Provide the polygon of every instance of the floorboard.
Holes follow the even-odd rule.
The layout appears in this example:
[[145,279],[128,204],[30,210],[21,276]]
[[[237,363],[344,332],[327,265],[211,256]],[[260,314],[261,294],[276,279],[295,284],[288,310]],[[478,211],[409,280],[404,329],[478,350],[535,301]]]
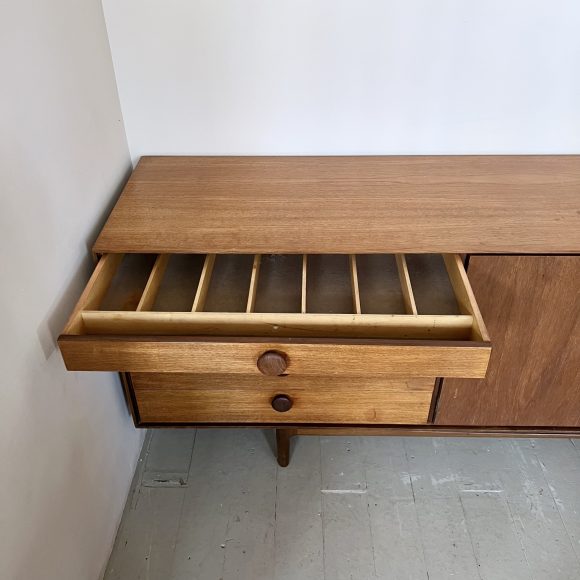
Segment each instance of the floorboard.
[[464,580],[481,580],[472,538],[467,523],[464,508],[457,487],[454,473],[449,462],[444,438],[406,438],[404,442],[409,466],[410,485],[414,495],[427,568],[430,580],[441,580],[451,578],[460,578]]
[[[537,458],[546,479],[550,493],[554,500],[559,514],[577,558],[580,558],[580,455],[577,450],[580,445],[579,440],[557,440],[551,441],[538,439],[528,442]],[[576,578],[580,577],[579,573]]]
[[376,579],[376,572],[373,549],[373,542],[367,502],[367,484],[363,467],[364,458],[363,449],[363,439],[355,437],[320,437],[321,455],[323,522],[324,546],[324,566],[325,578],[339,580],[357,578]]
[[171,430],[164,432],[149,432],[144,444],[144,449],[136,471],[132,487],[105,576],[105,580],[121,580],[133,578],[163,578],[172,565],[177,534],[185,492],[185,487],[190,466],[191,454],[196,434],[194,430]]
[[141,483],[145,487],[178,487],[187,485],[194,443],[196,436],[196,429],[180,429],[178,430],[160,430],[150,437],[149,449]]
[[368,437],[362,440],[367,486],[367,498],[377,578],[388,580],[415,580],[428,578],[424,555],[424,547],[420,531],[417,507],[412,489],[408,463],[403,438],[397,437]]
[[[480,576],[484,579],[511,580],[527,580],[533,577],[516,525],[512,511],[508,502],[508,493],[504,480],[517,482],[518,471],[514,454],[504,439],[483,439],[467,442],[463,438],[456,441],[445,440],[449,461],[460,497],[479,569]],[[506,469],[510,469],[506,477]]]
[[169,578],[175,580],[235,578],[273,579],[276,484],[277,463],[272,460],[272,452],[263,431],[248,429],[206,429],[198,431],[178,535],[174,567]]
[[273,455],[274,433],[257,429],[208,429],[196,430],[157,430],[149,432],[104,580],[450,580],[570,580],[580,578],[580,443],[567,439],[515,439],[363,437],[302,437],[293,439],[290,467],[279,469]]
[[292,439],[292,469],[278,468],[277,475],[275,535],[275,579],[280,580],[318,580],[324,577],[322,509],[321,478],[321,449],[319,437],[302,437]]

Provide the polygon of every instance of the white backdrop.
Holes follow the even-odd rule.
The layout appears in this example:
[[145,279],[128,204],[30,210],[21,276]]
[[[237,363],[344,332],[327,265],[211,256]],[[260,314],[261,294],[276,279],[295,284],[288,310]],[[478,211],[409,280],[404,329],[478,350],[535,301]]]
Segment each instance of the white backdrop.
[[580,152],[580,2],[574,0],[261,0],[103,0],[105,13],[130,149],[134,159],[142,154],[178,154],[511,153]]

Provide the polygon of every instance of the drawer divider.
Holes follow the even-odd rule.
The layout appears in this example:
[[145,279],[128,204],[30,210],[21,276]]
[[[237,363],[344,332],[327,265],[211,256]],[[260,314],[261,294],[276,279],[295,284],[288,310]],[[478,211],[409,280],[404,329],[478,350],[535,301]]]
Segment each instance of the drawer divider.
[[150,311],[154,303],[166,269],[167,267],[170,255],[168,254],[159,254],[153,266],[143,293],[136,309],[136,311]]
[[352,289],[353,303],[353,309],[355,314],[361,314],[361,308],[360,293],[358,275],[357,264],[356,259],[356,255],[349,255],[350,272]]
[[259,273],[261,261],[261,255],[257,253],[254,257],[250,282],[246,311],[248,313],[254,312],[255,305],[257,293],[257,289],[259,277]]
[[193,304],[192,308],[192,312],[199,312],[203,311],[204,306],[207,296],[211,280],[211,278],[216,258],[216,254],[207,254],[204,263]]
[[301,313],[304,314],[307,312],[307,262],[308,264],[307,254],[303,254],[302,259],[302,276],[301,299]]
[[396,254],[395,256],[405,307],[407,314],[417,315],[418,313],[411,282],[405,254]]
[[465,340],[470,334],[474,318],[470,315],[421,315],[411,317],[405,314],[395,315],[366,314],[359,317],[348,314],[254,313],[250,316],[246,313],[202,312],[192,313],[115,311],[82,311],[82,317],[86,329],[94,334],[143,335],[167,335],[180,336],[193,335],[276,336],[277,328],[284,328],[287,336],[342,336],[354,338],[397,338],[403,336],[408,339],[442,339]]
[[458,254],[443,254],[443,258],[461,314],[470,314],[473,318],[473,339],[488,342],[490,339],[487,330],[474,295],[461,258]]

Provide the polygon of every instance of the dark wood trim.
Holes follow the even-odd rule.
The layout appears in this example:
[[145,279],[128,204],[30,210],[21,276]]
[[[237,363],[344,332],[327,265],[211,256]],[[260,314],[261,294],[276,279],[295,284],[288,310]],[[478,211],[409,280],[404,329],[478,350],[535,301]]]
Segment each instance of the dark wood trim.
[[573,257],[576,256],[580,256],[580,252],[547,252],[543,253],[539,252],[499,252],[495,253],[477,252],[473,252],[466,255],[469,256],[525,256],[537,256],[541,257],[544,256],[548,257],[567,256]]
[[433,436],[481,437],[580,437],[580,428],[558,428],[520,427],[516,428],[496,427],[487,427],[483,428],[427,425],[365,425],[327,424],[285,424],[251,423],[150,423],[142,422],[137,427],[142,428],[253,428],[294,430],[296,435],[304,435],[308,434],[327,435],[337,434],[344,435],[350,434],[355,435]]
[[194,422],[190,423],[166,422],[152,422],[140,421],[137,427],[142,428],[205,428],[218,427],[216,428],[230,427],[241,428],[246,427],[250,428],[283,429],[301,429],[305,428],[312,429],[333,428],[362,429],[386,429],[393,430],[423,428],[430,428],[432,425],[420,425],[364,424],[332,423],[269,423],[249,422],[245,423],[227,422]]
[[437,377],[435,380],[432,398],[428,416],[428,423],[432,424],[434,421],[442,385],[443,381],[442,377]]
[[[536,428],[502,429],[451,428],[439,429],[434,426],[420,427],[407,426],[401,427],[375,427],[323,426],[298,426],[287,428],[285,425],[283,430],[290,431],[290,437],[299,436],[393,436],[416,437],[464,437],[497,438],[505,437],[518,438],[580,438],[580,429],[540,429]],[[155,429],[171,428],[182,429],[194,428],[199,429],[225,428],[271,429],[280,430],[280,425],[270,425],[238,424],[226,423],[224,424],[199,425],[187,424],[143,424],[138,426],[142,428]]]
[[544,428],[475,428],[453,427],[437,428],[436,426],[416,427],[373,428],[357,427],[352,428],[346,427],[327,427],[314,428],[306,427],[296,429],[296,435],[322,435],[327,436],[336,435],[389,436],[417,436],[440,437],[481,437],[544,438],[580,437],[580,429]]
[[141,427],[141,423],[136,399],[132,382],[131,375],[129,372],[121,372],[119,373],[123,387],[126,403],[133,419],[135,427]]

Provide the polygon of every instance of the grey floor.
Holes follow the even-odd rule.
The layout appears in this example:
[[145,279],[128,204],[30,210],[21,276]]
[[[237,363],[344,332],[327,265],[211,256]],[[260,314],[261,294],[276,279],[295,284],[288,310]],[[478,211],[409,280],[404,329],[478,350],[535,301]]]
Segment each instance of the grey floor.
[[278,468],[272,454],[273,435],[263,430],[157,430],[148,436],[105,579],[224,580],[456,579],[461,580],[580,579],[580,441],[561,440],[367,437],[302,437],[294,440],[290,467]]

